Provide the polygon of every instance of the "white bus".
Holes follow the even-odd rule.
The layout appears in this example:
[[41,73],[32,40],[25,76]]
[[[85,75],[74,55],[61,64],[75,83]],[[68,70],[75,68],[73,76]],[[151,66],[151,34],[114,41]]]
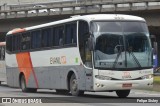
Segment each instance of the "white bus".
[[5,49],[6,43],[4,42],[0,42],[0,84],[1,86],[1,82],[5,82],[6,80],[6,71],[5,58]]
[[153,73],[152,50],[149,35],[148,29],[146,23],[144,19],[136,16],[124,15],[104,14],[94,15],[75,16],[71,18],[35,26],[9,31],[6,37],[6,57],[7,85],[14,87],[21,87],[23,92],[35,92],[39,89],[43,88],[48,89],[55,89],[59,93],[66,93],[71,92],[72,95],[77,96],[82,94],[86,91],[91,91],[95,92],[102,91],[115,91],[119,97],[127,97],[129,94],[131,89],[140,88],[151,88],[153,84]]

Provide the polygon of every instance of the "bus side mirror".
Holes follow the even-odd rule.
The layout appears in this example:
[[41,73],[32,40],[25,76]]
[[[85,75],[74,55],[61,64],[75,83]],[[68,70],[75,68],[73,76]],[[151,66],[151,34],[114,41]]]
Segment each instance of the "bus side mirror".
[[88,47],[90,51],[93,51],[94,49],[94,38],[93,37],[89,37],[88,40]]

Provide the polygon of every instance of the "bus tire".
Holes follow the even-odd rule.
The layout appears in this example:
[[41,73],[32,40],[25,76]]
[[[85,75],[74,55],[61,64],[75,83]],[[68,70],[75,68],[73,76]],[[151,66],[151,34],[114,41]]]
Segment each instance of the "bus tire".
[[129,95],[130,91],[131,90],[117,90],[116,93],[119,98],[125,98]]
[[72,74],[71,78],[70,79],[70,90],[72,95],[75,96],[79,96],[84,94],[84,91],[78,90],[77,78],[76,78],[75,74]]
[[70,92],[67,90],[56,89],[56,92],[59,94],[66,94],[66,95]]
[[26,88],[29,90],[27,91],[33,93],[37,92],[37,89],[36,88]]
[[26,87],[26,81],[24,75],[22,75],[20,81],[20,85],[22,92],[28,92],[29,91]]
[[22,92],[36,92],[38,90],[35,88],[27,88],[26,85],[26,81],[24,75],[22,75],[20,81],[20,86],[22,90]]

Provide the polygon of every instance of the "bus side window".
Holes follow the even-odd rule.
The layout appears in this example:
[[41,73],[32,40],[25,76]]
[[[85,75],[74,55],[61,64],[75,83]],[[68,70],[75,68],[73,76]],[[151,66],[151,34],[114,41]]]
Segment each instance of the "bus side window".
[[62,46],[63,44],[63,38],[64,32],[63,34],[64,30],[64,27],[62,26],[57,26],[59,27],[55,27],[55,34],[54,38],[55,42],[54,46]]
[[32,49],[36,49],[41,47],[41,35],[40,30],[36,31],[33,31],[31,34],[31,47]]
[[88,37],[89,31],[89,26],[87,22],[83,21],[79,21],[79,30],[78,35],[79,33],[78,37],[79,35],[79,49],[81,57],[82,60],[85,65],[89,67],[92,67],[91,60],[91,50],[90,52],[88,46],[87,42],[89,35]]
[[30,32],[26,32],[28,33],[22,33],[21,42],[21,50],[29,50],[30,48],[30,43],[31,39],[30,36]]
[[52,31],[51,37],[52,35],[51,44],[52,46],[56,46],[55,37],[55,28],[53,26]]
[[12,52],[12,36],[7,36],[6,39],[6,43],[7,41],[6,46],[7,51]]
[[12,50],[13,52],[21,50],[20,49],[20,34],[16,35],[13,35],[13,42],[12,46],[13,46]]
[[75,22],[76,23],[66,24],[65,29],[65,43],[66,45],[71,44],[76,44],[77,40],[77,36],[76,38],[77,32],[77,23]]
[[42,32],[42,47],[50,47],[51,45],[52,36],[51,35],[51,28],[46,28],[48,29],[43,29]]

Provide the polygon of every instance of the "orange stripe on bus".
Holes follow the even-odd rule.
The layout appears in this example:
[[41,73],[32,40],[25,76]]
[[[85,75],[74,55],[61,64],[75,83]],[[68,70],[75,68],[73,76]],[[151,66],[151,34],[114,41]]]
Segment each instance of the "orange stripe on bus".
[[23,52],[25,53],[20,53],[16,54],[16,57],[18,65],[19,71],[24,73],[25,78],[26,82],[27,85],[28,83],[28,82],[31,72],[33,72],[34,78],[36,83],[37,89],[38,87],[38,82],[34,72],[33,67],[30,56],[30,53],[28,52]]
[[37,88],[39,88],[37,77],[36,78],[35,72],[33,68],[32,62],[31,59],[30,52],[29,54],[29,58],[30,56],[29,61],[30,61],[32,68],[31,66],[33,74],[36,84]]
[[27,30],[23,29],[20,28],[18,29],[11,30],[13,31],[12,34],[18,33],[26,31]]

